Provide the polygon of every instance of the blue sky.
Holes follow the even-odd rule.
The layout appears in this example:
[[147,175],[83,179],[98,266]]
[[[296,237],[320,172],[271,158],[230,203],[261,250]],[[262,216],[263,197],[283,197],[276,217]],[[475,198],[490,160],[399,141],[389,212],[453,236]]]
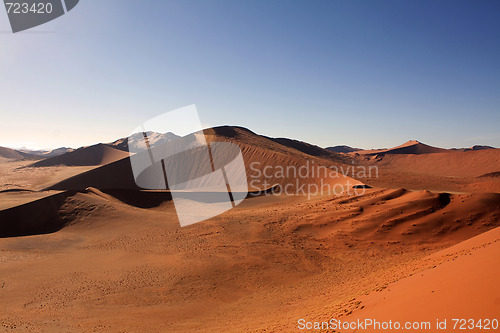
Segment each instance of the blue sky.
[[14,147],[52,148],[60,146],[79,146],[111,141],[125,136],[140,123],[168,111],[190,104],[196,104],[203,123],[212,126],[229,124],[247,127],[260,134],[277,137],[290,137],[322,146],[345,144],[365,148],[396,146],[412,138],[441,147],[463,147],[479,144],[500,145],[500,1],[488,1],[181,1],[81,0],[79,5],[66,15],[37,28],[16,34],[10,33],[6,13],[0,9],[0,145]]

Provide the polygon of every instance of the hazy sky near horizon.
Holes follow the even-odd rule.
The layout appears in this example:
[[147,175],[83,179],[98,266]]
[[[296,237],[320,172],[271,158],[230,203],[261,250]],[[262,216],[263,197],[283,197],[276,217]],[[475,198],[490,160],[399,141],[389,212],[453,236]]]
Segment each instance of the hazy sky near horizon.
[[0,11],[0,146],[40,148],[73,147],[111,141],[126,136],[141,123],[165,112],[195,103],[203,124],[208,126],[229,125],[244,126],[262,135],[300,139],[323,147],[343,144],[364,148],[396,146],[410,139],[441,147],[464,147],[480,144],[500,146],[500,1],[309,1],[182,1],[82,0],[71,12],[49,23],[25,32],[11,34],[5,10]]

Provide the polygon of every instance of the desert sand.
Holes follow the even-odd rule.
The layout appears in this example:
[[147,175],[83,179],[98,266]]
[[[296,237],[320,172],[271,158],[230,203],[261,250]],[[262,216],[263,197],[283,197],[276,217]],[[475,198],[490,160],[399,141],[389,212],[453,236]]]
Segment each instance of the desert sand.
[[[250,197],[234,209],[206,221],[181,228],[168,189],[161,191],[142,191],[135,185],[128,159],[117,146],[107,145],[91,150],[85,149],[40,161],[9,161],[2,164],[0,220],[0,331],[13,332],[294,332],[300,319],[320,322],[334,318],[345,320],[370,317],[405,321],[450,318],[492,318],[500,313],[500,298],[497,279],[500,232],[500,200],[498,177],[482,175],[498,171],[500,150],[448,151],[424,148],[415,142],[376,154],[337,153],[294,140],[267,138],[241,128],[226,126],[205,131],[209,142],[226,141],[237,143],[241,147],[249,181],[257,179],[254,190],[263,182],[262,176],[254,177],[248,165],[257,161],[261,167],[287,165],[302,166],[308,164],[344,167],[351,165],[379,166],[379,177],[365,178],[350,174],[327,179],[310,174],[303,181],[306,185],[323,181],[341,185],[345,188],[367,184],[371,186],[358,193],[304,195],[300,194]],[[273,177],[270,182],[282,185],[292,181],[294,177]],[[84,159],[75,154],[80,151],[88,152]]]

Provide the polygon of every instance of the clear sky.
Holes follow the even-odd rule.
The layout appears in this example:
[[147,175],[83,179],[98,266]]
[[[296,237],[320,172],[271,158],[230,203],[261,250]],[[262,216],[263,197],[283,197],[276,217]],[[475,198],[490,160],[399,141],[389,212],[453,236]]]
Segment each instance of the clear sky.
[[128,135],[131,130],[146,120],[185,105],[196,104],[203,123],[212,126],[229,124],[243,126],[263,135],[300,139],[320,146],[347,145],[364,148],[395,146],[413,138],[440,147],[465,147],[480,143],[500,147],[500,1],[287,1],[255,1],[82,0],[71,12],[49,23],[25,32],[11,34],[5,10],[0,9],[0,146],[42,148],[73,147],[111,141]]

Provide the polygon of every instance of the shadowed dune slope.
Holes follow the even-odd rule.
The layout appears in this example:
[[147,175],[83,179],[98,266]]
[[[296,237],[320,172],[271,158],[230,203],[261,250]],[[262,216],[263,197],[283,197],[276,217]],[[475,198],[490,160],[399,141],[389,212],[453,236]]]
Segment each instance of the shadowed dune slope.
[[500,176],[500,171],[496,171],[498,172],[492,172],[479,176],[479,178],[499,178]]
[[67,192],[61,192],[11,208],[0,210],[0,238],[7,237],[24,236],[54,232],[61,229],[64,225],[64,221],[60,218],[59,213],[61,207],[65,201],[72,194]]
[[31,166],[36,167],[44,167],[61,165],[72,166],[89,166],[104,165],[129,156],[128,152],[122,151],[105,144],[97,144],[92,146],[84,147],[78,149],[61,155],[52,157],[35,163]]
[[88,187],[93,187],[101,189],[141,189],[136,185],[132,170],[129,157],[122,159],[77,175],[66,179],[55,184],[45,190],[84,190]]

